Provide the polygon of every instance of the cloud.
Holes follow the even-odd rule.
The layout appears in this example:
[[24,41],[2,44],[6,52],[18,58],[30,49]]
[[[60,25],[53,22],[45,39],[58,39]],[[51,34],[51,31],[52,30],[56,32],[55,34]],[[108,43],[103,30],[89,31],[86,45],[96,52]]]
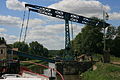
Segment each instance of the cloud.
[[11,16],[7,15],[9,16],[4,16],[0,15],[0,25],[5,26],[12,26],[13,27],[18,26],[16,27],[20,26],[21,20],[19,17],[15,17]]
[[0,28],[0,32],[5,32],[8,31],[4,28]]
[[[36,18],[32,19],[30,19],[29,24],[27,36],[27,40],[26,40],[27,42],[36,41],[40,42],[42,44],[49,49],[59,49],[64,48],[64,26],[66,25],[62,24],[48,24],[44,21],[40,19]],[[0,25],[10,27],[16,27],[20,28],[21,26],[21,22],[22,22],[21,18],[17,17],[9,16],[4,16],[0,15]],[[14,35],[12,35],[0,33],[1,38],[2,36],[5,37],[8,43],[12,43],[18,40],[18,39],[19,38]],[[74,36],[80,32],[82,27],[78,25],[77,28],[75,24],[72,25],[75,27],[74,30]],[[0,32],[5,32],[6,30],[7,29],[1,28],[0,27]],[[25,21],[25,26],[26,24],[26,19]]]
[[16,36],[12,35],[11,35],[0,33],[0,37],[4,37],[7,42],[7,44],[11,44],[17,41],[18,39]]
[[19,10],[20,11],[25,9],[25,3],[27,2],[21,2],[17,0],[6,0],[6,5],[8,9],[17,10]]
[[[40,19],[36,18],[33,19],[30,19],[29,22],[29,27],[34,27],[45,24],[47,22]],[[23,24],[26,25],[26,24],[27,23]],[[26,19],[25,22],[27,21]]]
[[[4,26],[13,27],[19,27],[20,28],[22,23],[22,19],[19,17],[9,16],[11,15],[6,16],[0,15],[0,25]],[[36,18],[32,19],[30,19],[29,22],[29,27],[35,27],[41,25],[41,24],[45,24],[46,22],[40,19]],[[25,27],[26,25],[26,21],[28,20],[25,20],[24,25]]]
[[60,10],[72,13],[74,13],[88,17],[93,17],[94,16],[101,17],[102,15],[102,6],[103,6],[105,11],[110,11],[110,6],[106,5],[104,5],[100,2],[95,0],[61,0],[63,1],[59,1],[58,3],[53,4],[49,6],[48,7]]
[[116,12],[111,13],[109,14],[110,20],[120,20],[120,13]]
[[[49,49],[60,49],[64,48],[64,41],[65,43],[64,38],[64,34],[65,36],[64,31],[64,24],[56,24],[52,25],[40,26],[34,27],[30,30],[29,31],[27,36],[27,40],[25,40],[29,42],[33,41],[37,41],[42,44]],[[77,27],[76,24],[73,24],[74,30],[74,36],[80,32],[81,32],[81,30],[82,26],[78,25]]]

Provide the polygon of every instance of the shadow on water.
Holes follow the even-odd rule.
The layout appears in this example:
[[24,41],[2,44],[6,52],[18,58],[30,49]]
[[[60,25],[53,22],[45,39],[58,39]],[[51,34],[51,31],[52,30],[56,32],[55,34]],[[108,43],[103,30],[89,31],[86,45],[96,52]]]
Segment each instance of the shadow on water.
[[[80,76],[81,75],[62,75],[64,76],[64,80],[82,80]],[[61,80],[58,76],[57,79],[57,80]]]

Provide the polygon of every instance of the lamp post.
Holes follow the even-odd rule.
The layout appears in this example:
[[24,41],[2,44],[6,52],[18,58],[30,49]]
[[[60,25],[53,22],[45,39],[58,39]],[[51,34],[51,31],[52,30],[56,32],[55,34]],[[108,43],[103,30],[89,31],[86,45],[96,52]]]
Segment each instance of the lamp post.
[[103,51],[104,55],[103,53],[103,59],[104,63],[109,63],[110,61],[110,55],[108,51],[106,49],[106,35],[108,27],[105,27],[105,20],[108,20],[108,16],[109,17],[107,13],[104,11],[104,7],[102,5],[103,13],[103,25],[104,31],[103,35],[104,33],[103,40],[103,45],[104,43]]

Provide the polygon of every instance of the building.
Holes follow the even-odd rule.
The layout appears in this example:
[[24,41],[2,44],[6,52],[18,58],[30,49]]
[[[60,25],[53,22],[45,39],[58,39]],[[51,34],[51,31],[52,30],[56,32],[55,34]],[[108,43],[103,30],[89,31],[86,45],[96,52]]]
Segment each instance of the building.
[[2,37],[0,37],[0,60],[5,59],[6,59],[7,55],[7,45],[5,39]]

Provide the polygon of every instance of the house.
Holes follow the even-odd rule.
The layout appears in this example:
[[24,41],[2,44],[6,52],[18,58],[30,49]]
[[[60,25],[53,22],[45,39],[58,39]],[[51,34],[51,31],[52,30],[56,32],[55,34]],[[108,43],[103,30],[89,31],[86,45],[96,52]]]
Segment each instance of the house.
[[0,59],[3,60],[1,59],[6,59],[7,55],[7,46],[6,42],[3,37],[0,37]]

